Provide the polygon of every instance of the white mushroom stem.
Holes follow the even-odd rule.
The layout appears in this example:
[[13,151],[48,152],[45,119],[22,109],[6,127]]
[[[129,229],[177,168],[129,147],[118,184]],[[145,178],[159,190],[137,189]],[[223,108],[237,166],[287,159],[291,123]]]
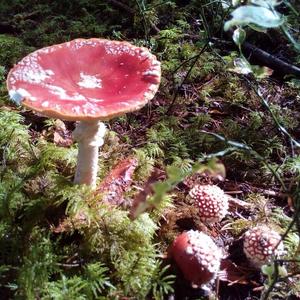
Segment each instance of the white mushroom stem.
[[76,128],[73,132],[73,136],[74,140],[78,142],[78,154],[77,167],[75,175],[74,183],[79,184],[85,184],[95,188],[98,168],[98,159],[99,147],[104,143],[103,139],[105,134],[106,129],[104,123],[97,121],[82,121],[77,124]]

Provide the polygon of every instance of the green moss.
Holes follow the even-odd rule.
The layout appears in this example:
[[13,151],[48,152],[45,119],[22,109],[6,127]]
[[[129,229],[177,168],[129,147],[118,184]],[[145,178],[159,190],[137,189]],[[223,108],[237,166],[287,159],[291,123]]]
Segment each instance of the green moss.
[[4,66],[7,68],[9,68],[30,52],[34,50],[34,48],[26,45],[24,43],[21,39],[13,36],[1,34],[0,37],[0,65]]
[[295,129],[298,125],[299,123],[298,119],[298,115],[296,112],[292,110],[287,107],[282,107],[279,105],[275,104],[271,104],[270,107],[271,110],[281,125],[287,129]]

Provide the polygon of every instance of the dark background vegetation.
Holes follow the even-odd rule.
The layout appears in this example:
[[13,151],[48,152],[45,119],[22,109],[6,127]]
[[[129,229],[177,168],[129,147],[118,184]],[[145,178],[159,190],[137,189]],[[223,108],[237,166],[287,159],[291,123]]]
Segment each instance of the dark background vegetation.
[[[298,78],[276,67],[272,76],[257,80],[251,75],[241,75],[231,71],[234,59],[239,55],[229,35],[223,31],[224,22],[229,18],[230,7],[225,9],[220,1],[196,0],[184,1],[138,0],[134,1],[70,0],[41,1],[29,0],[0,0],[0,274],[0,299],[204,299],[210,296],[220,299],[294,299],[300,295],[299,209],[300,149],[297,140],[300,140],[300,82]],[[101,195],[95,195],[86,187],[73,186],[72,181],[76,160],[76,146],[70,142],[70,133],[74,126],[72,122],[60,122],[48,119],[16,106],[9,101],[5,85],[5,79],[9,69],[25,55],[42,47],[79,38],[95,37],[129,41],[138,46],[148,47],[162,63],[162,81],[156,97],[143,110],[109,121],[105,145],[101,148],[99,181],[104,178],[116,163],[129,156],[136,158],[139,164],[132,176],[133,183],[124,195],[125,205],[112,207],[101,202]],[[209,292],[190,286],[170,259],[166,258],[167,248],[179,232],[190,229],[201,230],[212,236],[216,243],[223,248],[224,254],[236,267],[229,275],[209,287]],[[233,197],[250,204],[252,208],[235,207],[221,223],[208,227],[201,223],[195,209],[187,196],[188,186],[182,182],[196,163],[201,163],[203,173],[194,180],[201,183],[216,183]],[[284,241],[286,250],[285,274],[278,274],[278,263],[267,274],[251,269],[241,251],[242,234],[249,228],[260,223],[266,223],[285,237]],[[261,34],[247,28],[247,42],[294,66],[300,65],[300,56],[280,31],[275,28]],[[171,192],[158,191],[146,211],[133,221],[128,214],[131,201],[150,177],[152,181],[167,180]],[[292,13],[287,4],[282,4],[278,10],[285,15],[294,36],[299,39],[300,21],[298,16]],[[259,58],[250,53],[245,53],[252,64],[260,64]],[[299,11],[297,0],[289,2]]]

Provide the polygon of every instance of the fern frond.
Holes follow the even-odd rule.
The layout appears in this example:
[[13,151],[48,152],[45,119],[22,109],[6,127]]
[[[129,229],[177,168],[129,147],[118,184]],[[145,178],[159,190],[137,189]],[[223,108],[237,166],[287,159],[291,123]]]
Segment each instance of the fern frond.
[[40,168],[47,170],[55,170],[59,164],[59,166],[62,169],[74,168],[76,164],[77,160],[77,149],[74,147],[69,148],[61,147],[57,147],[56,145],[49,143],[47,143],[40,141],[38,145],[37,145],[40,150],[39,164]]
[[115,288],[110,281],[110,279],[108,275],[109,269],[104,264],[99,262],[94,262],[96,263],[90,263],[84,267],[84,276],[87,283],[87,285],[84,289],[86,294],[88,295],[88,299],[92,299],[93,298],[98,299],[103,293],[105,290],[105,294],[108,294],[108,290],[114,290]]
[[75,276],[68,278],[62,274],[61,279],[56,281],[48,282],[47,286],[44,290],[44,295],[40,298],[43,300],[72,300],[76,299],[81,300],[88,300],[87,295],[83,294],[84,289],[88,287],[88,283],[79,276]]
[[176,276],[171,274],[165,274],[168,273],[169,265],[162,267],[162,265],[161,261],[156,260],[156,268],[153,275],[152,280],[152,293],[155,300],[160,300],[165,298],[163,297],[169,293],[170,293],[174,292],[173,285]]
[[136,170],[135,171],[135,176],[136,180],[141,181],[142,181],[148,178],[152,172],[154,167],[154,164],[155,162],[153,158],[149,157],[147,151],[143,149],[134,149],[135,157],[136,157],[138,161],[138,166]]
[[164,158],[164,152],[157,143],[148,143],[145,148],[145,151],[146,149],[148,155],[151,159],[158,158]]
[[30,300],[36,299],[36,296],[40,294],[44,286],[49,282],[50,276],[58,271],[58,268],[56,264],[58,258],[53,252],[53,248],[52,243],[47,235],[36,228],[31,235],[30,247],[28,248],[28,252],[23,259],[23,263],[21,269],[20,267],[18,282],[19,289],[18,289],[17,293],[24,296]]

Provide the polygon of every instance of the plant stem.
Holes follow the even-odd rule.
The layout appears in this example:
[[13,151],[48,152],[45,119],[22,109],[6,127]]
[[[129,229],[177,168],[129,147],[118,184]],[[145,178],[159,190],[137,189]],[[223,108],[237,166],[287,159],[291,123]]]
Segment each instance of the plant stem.
[[76,128],[73,133],[74,140],[78,141],[78,154],[77,167],[74,180],[74,183],[79,184],[85,184],[91,186],[91,188],[95,188],[98,169],[98,158],[99,148],[103,143],[103,139],[105,132],[105,126],[102,122],[98,121],[82,121],[77,124]]

